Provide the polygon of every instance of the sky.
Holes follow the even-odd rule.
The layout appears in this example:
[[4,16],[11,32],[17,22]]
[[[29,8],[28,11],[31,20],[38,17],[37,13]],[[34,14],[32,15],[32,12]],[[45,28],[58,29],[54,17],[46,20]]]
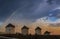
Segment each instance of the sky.
[[[15,23],[24,25],[35,24],[36,22],[36,25],[42,23],[42,25],[45,24],[45,25],[50,24],[48,25],[54,24],[52,25],[59,24],[60,22],[60,0],[0,0],[0,25],[8,23]],[[57,25],[57,27],[58,27],[58,26]]]
[[[25,24],[26,23],[34,22],[38,19],[46,16],[49,16],[49,14],[53,14],[51,15],[54,16],[54,17],[58,15],[59,13],[60,15],[60,8],[59,10],[60,6],[60,0],[0,0],[0,24],[4,23],[8,20],[9,21],[13,20],[14,22],[14,20],[20,22],[18,21],[23,21],[21,22]],[[56,19],[54,18],[51,19],[52,21]]]

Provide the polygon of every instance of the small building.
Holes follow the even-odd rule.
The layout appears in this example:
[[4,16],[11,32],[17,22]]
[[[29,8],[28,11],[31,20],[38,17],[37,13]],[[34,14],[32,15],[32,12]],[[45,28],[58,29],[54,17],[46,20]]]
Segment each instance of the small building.
[[29,28],[28,27],[24,25],[21,29],[22,34],[24,35],[28,35],[28,32]]
[[39,27],[38,26],[35,30],[35,34],[37,35],[41,35],[41,28]]
[[10,23],[5,27],[6,29],[6,33],[9,34],[14,34],[15,32],[15,26]]
[[50,32],[49,31],[45,31],[44,35],[50,35]]

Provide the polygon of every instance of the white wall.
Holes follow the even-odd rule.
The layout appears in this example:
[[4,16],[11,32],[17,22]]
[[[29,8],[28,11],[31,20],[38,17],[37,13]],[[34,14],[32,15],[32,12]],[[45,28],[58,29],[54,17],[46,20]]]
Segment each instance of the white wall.
[[37,29],[39,30],[35,30],[35,34],[40,35],[41,35],[41,30]]
[[6,33],[11,34],[13,34],[15,31],[15,29],[11,27],[7,27],[6,29]]
[[22,32],[23,35],[27,35],[28,33],[28,29],[23,29]]

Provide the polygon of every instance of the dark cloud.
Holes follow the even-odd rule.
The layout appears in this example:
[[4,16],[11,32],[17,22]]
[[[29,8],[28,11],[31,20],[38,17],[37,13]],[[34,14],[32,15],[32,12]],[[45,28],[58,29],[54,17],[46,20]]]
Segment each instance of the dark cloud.
[[60,0],[47,0],[46,2],[49,4],[60,4]]
[[51,13],[53,17],[54,16],[58,16],[56,15],[60,14],[60,9],[55,9],[57,10],[54,10],[48,13]]
[[[37,1],[36,0],[0,0],[0,17],[1,19],[4,19],[8,17],[12,14],[12,12],[13,12],[19,8],[24,8],[24,10],[26,10],[25,12],[31,12],[31,11],[26,11],[29,10],[30,8],[36,4],[37,7],[38,2],[40,2],[41,0],[37,0]],[[24,8],[25,7],[25,8]],[[24,11],[23,12],[24,12]]]
[[[12,14],[13,13],[15,12],[16,14],[10,19],[14,19],[12,18],[17,19],[25,19],[34,20],[48,15],[49,14],[51,13],[49,11],[59,6],[60,5],[56,5],[59,4],[60,1],[58,0],[59,1],[55,0],[46,0],[48,1],[42,0],[0,0],[0,16],[1,20],[0,18],[1,21],[5,21],[5,19],[9,18]],[[53,5],[50,5],[51,4]],[[17,11],[16,12],[16,10],[17,10]]]
[[53,4],[53,1],[52,3],[53,0],[47,0],[46,2],[49,4]]
[[[4,20],[12,14],[13,11],[15,11],[19,6],[16,4],[17,3],[17,1],[14,2],[14,1],[11,0],[2,0],[2,1],[0,1],[0,18]],[[16,2],[16,3],[15,3]]]

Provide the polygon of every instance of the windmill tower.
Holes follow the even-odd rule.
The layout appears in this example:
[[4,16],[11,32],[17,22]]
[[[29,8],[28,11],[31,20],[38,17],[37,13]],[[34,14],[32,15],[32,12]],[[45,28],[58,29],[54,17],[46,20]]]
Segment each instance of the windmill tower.
[[10,23],[5,27],[6,29],[6,33],[9,34],[14,34],[15,32],[15,26]]
[[24,25],[21,29],[22,34],[24,35],[28,35],[28,32],[29,28],[28,27]]
[[41,28],[39,27],[38,26],[35,30],[35,34],[37,35],[41,35]]

